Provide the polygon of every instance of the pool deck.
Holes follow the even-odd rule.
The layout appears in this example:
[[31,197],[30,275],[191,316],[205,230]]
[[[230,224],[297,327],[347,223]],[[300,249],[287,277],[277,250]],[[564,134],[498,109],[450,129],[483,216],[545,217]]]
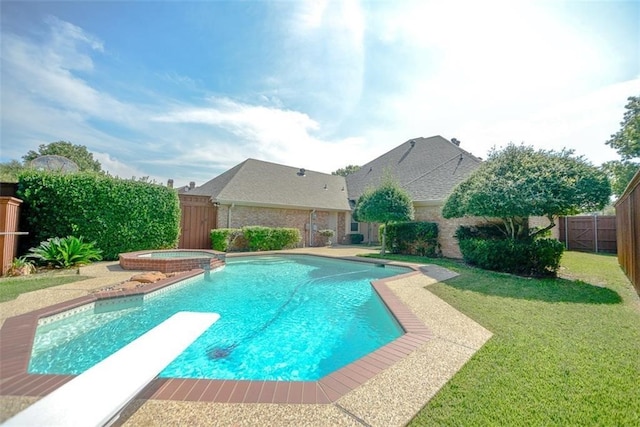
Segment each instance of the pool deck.
[[[421,274],[405,275],[395,280],[385,281],[386,285],[430,331],[430,339],[393,364],[332,402],[319,404],[263,403],[217,403],[177,400],[138,399],[126,408],[116,425],[130,426],[179,425],[219,425],[223,426],[264,425],[363,426],[404,426],[470,358],[491,337],[491,333],[425,289],[430,285],[454,277],[455,273],[434,265],[421,266]],[[103,262],[80,268],[80,274],[93,278],[21,295],[16,300],[0,303],[0,325],[8,318],[88,294],[98,289],[127,280],[135,271],[123,271],[116,262],[107,263]],[[0,423],[35,402],[40,397],[3,395],[0,382]],[[345,258],[374,251],[364,247],[331,247],[294,249],[286,252]],[[289,395],[299,392],[292,387],[285,390]]]

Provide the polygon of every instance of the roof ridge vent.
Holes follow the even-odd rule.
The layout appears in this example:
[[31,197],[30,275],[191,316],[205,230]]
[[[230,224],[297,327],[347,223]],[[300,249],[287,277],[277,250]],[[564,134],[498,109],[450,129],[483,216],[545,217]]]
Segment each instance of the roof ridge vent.
[[306,172],[307,171],[303,168],[300,168],[298,172],[297,173],[298,176],[305,176]]

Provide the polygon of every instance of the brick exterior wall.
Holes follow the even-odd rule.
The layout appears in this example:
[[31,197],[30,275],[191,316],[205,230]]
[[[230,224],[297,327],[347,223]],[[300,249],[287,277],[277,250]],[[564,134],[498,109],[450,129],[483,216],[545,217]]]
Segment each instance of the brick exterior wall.
[[469,217],[450,219],[444,219],[442,216],[442,205],[435,206],[415,206],[415,221],[422,221],[437,222],[439,231],[438,240],[444,257],[453,258],[462,258],[458,243],[454,236],[456,231],[460,225],[477,225],[486,221],[484,219]]
[[[311,210],[295,209],[285,209],[249,206],[235,206],[223,205],[218,208],[218,228],[241,228],[245,226],[257,226],[274,227],[297,228],[300,232],[302,239],[298,247],[323,246],[328,243],[326,238],[318,234],[317,230],[332,229],[337,233],[331,240],[335,242],[341,242],[346,230],[345,220],[346,212],[337,212],[337,225],[330,224],[331,213],[327,211],[316,211],[314,220],[311,216]],[[314,231],[310,241],[308,226],[311,220],[314,226]]]

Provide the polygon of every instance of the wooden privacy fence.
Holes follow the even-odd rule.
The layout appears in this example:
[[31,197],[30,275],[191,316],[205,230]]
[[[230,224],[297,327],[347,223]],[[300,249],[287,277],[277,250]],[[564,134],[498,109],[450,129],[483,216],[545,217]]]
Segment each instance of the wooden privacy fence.
[[616,222],[616,216],[576,216],[574,217],[561,217],[559,220],[559,240],[564,243],[567,250],[601,253],[617,253]]
[[22,200],[12,197],[0,197],[0,272],[2,276],[8,271],[15,257],[17,248],[17,236],[25,233],[18,232],[19,208]]
[[210,230],[217,228],[217,209],[211,201],[209,196],[199,196],[180,194],[179,196],[181,212],[180,234],[179,245],[179,249],[211,249]]
[[640,169],[629,184],[623,194],[615,205],[617,222],[617,233],[618,261],[622,269],[633,284],[638,294],[640,294]]

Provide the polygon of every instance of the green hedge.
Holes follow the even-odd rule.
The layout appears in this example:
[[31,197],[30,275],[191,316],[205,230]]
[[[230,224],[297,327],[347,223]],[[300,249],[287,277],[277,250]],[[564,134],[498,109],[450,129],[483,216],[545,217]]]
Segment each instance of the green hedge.
[[229,229],[227,228],[211,230],[211,236],[212,248],[219,251],[244,250],[256,251],[277,250],[294,247],[300,242],[301,238],[300,231],[296,228],[275,228],[259,226],[248,226],[241,229]]
[[28,238],[21,239],[23,251],[50,238],[71,235],[82,237],[88,241],[95,241],[105,260],[116,260],[120,253],[140,250],[173,248],[177,246],[180,229],[180,208],[177,194],[173,189],[150,183],[120,179],[88,172],[69,174],[33,171],[26,171],[19,176],[17,196],[24,201],[21,207],[21,228],[29,232]]
[[352,233],[346,235],[346,242],[349,244],[358,244],[362,243],[364,239],[364,235],[360,233]]
[[387,227],[386,244],[386,249],[392,253],[435,257],[440,256],[441,252],[438,242],[438,227],[437,223],[415,221],[417,222],[406,222],[389,224]]
[[465,261],[470,264],[484,269],[510,273],[525,276],[543,277],[548,276],[556,276],[564,249],[564,245],[556,239],[546,238],[519,240],[504,238],[471,237],[465,236],[466,232],[456,233],[465,237],[459,238],[459,246]]

